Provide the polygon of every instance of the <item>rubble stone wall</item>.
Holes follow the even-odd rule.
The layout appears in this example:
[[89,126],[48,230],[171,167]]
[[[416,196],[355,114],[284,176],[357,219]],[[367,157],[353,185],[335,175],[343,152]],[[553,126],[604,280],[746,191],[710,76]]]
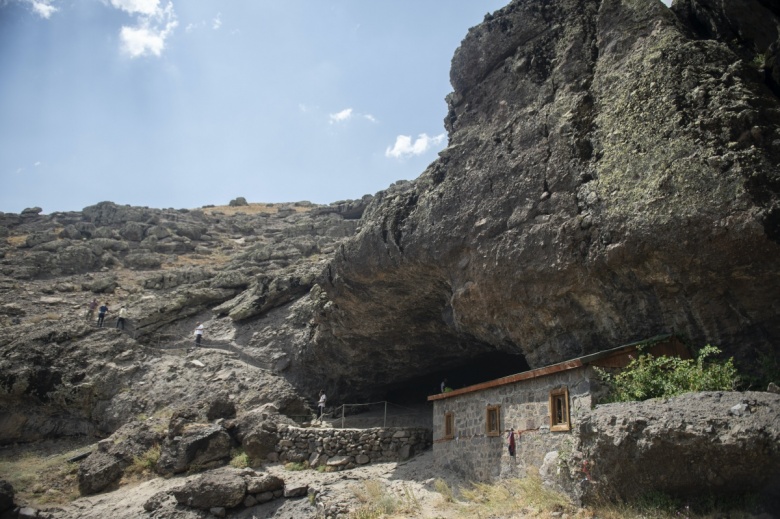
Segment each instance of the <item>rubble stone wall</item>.
[[312,468],[322,465],[347,469],[372,462],[391,461],[402,461],[430,447],[432,442],[432,433],[430,429],[422,428],[382,428],[360,429],[334,429],[300,428],[282,425],[279,430],[280,440],[275,448],[280,461],[300,462],[308,461]]
[[[594,378],[593,369],[586,367],[434,401],[434,455],[437,466],[443,470],[451,470],[477,481],[488,481],[504,476],[523,476],[529,467],[541,467],[546,453],[555,450],[570,450],[574,442],[571,431],[550,432],[549,403],[550,390],[568,387],[571,426],[574,430],[583,416],[591,407]],[[486,435],[486,422],[487,406],[500,406],[500,436],[490,436]],[[507,432],[511,427],[520,434],[516,437],[516,456],[514,460],[509,456]],[[453,412],[454,436],[451,440],[444,437],[445,413]]]

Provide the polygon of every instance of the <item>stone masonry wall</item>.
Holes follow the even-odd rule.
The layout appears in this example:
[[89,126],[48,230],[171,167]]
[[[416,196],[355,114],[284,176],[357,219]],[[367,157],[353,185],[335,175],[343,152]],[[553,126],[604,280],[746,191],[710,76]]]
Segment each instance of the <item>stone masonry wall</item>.
[[430,447],[432,442],[432,433],[430,429],[422,428],[382,428],[360,429],[333,429],[301,428],[283,425],[279,430],[280,440],[275,448],[280,461],[302,462],[307,460],[312,468],[323,465],[340,469],[347,469],[372,462],[391,461],[402,461]]
[[[555,450],[566,451],[574,444],[571,431],[550,432],[549,403],[550,390],[568,386],[571,426],[574,431],[584,411],[590,410],[593,373],[592,368],[585,367],[434,401],[434,440],[433,451],[436,465],[444,470],[451,470],[477,481],[489,481],[506,476],[524,476],[529,466],[540,467],[547,452]],[[490,405],[500,405],[500,436],[486,436],[486,408]],[[516,458],[512,461],[507,450],[507,432],[511,427],[520,434],[516,439]],[[452,412],[454,421],[454,439],[444,439],[444,421],[446,412]]]

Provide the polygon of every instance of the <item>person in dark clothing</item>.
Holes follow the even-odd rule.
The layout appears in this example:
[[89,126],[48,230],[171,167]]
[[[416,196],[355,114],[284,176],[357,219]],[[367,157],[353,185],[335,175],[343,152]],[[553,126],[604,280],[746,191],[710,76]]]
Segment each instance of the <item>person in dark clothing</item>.
[[511,427],[508,433],[508,447],[509,455],[513,458],[515,457],[516,447],[515,435],[513,427],[512,429]]
[[98,310],[98,315],[97,326],[102,328],[105,316],[108,312],[109,310],[107,306],[107,303],[103,303]]
[[93,319],[94,318],[94,314],[96,310],[98,305],[98,301],[94,298],[93,299],[88,305],[88,308],[86,314],[86,320],[89,321]]

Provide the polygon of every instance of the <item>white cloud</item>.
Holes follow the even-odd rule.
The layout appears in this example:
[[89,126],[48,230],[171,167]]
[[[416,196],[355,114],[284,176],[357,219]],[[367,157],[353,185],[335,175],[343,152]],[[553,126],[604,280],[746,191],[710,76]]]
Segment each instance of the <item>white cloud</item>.
[[411,156],[421,155],[426,152],[430,148],[443,142],[446,136],[444,133],[430,138],[427,134],[423,133],[418,136],[417,140],[413,141],[411,136],[401,135],[397,136],[395,144],[391,147],[386,148],[385,157],[401,159]]
[[125,11],[131,14],[140,14],[148,16],[154,15],[160,10],[159,5],[159,0],[110,0],[110,4],[114,7]]
[[212,28],[215,30],[219,30],[222,25],[221,16],[221,12],[216,15],[213,21]]
[[373,123],[378,123],[377,119],[371,114],[363,114],[356,112],[351,108],[347,108],[337,113],[333,113],[329,114],[330,124],[341,123],[352,119],[358,117],[369,121]]
[[351,119],[353,110],[352,108],[347,108],[337,113],[329,115],[330,121],[331,124],[345,121]]
[[122,43],[122,50],[132,58],[148,55],[160,56],[165,47],[166,41],[178,24],[172,2],[168,3],[164,8],[160,8],[158,0],[111,0],[112,5],[129,13],[137,15],[136,26],[123,26],[120,31],[120,39]]
[[36,161],[34,164],[35,167],[37,167],[41,165],[41,162],[40,161]]
[[52,0],[28,0],[28,2],[31,6],[34,12],[43,18],[48,19],[53,13],[58,11],[58,8],[52,5]]

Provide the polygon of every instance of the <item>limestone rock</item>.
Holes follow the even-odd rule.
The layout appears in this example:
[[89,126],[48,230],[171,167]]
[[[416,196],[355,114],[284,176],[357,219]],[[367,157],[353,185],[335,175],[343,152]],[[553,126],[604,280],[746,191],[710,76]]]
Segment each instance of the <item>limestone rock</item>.
[[655,399],[641,402],[600,405],[580,424],[576,449],[580,454],[569,459],[587,461],[589,468],[583,477],[581,461],[574,461],[569,468],[575,483],[587,479],[591,483],[580,485],[580,491],[585,501],[603,497],[626,499],[635,498],[650,489],[671,495],[684,497],[701,492],[703,488],[722,495],[741,495],[747,492],[776,488],[780,480],[780,395],[754,392],[711,392],[686,394],[672,399]]
[[[754,362],[753,348],[773,353],[780,335],[776,301],[780,286],[780,112],[778,101],[763,77],[722,41],[698,38],[663,3],[581,0],[514,1],[470,30],[453,57],[447,126],[450,144],[417,180],[377,193],[363,214],[359,233],[344,244],[317,282],[327,296],[314,313],[316,346],[302,352],[297,365],[310,372],[299,381],[349,378],[349,395],[363,395],[377,387],[419,380],[427,374],[462,368],[497,350],[518,359],[516,370],[539,367],[674,330],[683,333],[696,345],[713,343],[748,364]],[[777,25],[777,14],[757,0],[735,3],[700,0],[706,11],[725,9],[765,17],[760,27]],[[737,16],[730,34],[747,43],[750,32]]]
[[222,469],[211,471],[177,489],[172,492],[178,503],[189,507],[207,510],[217,507],[232,508],[242,503],[246,494],[246,483],[237,470],[233,469]]
[[232,444],[230,437],[219,425],[199,424],[190,424],[182,431],[181,436],[166,439],[162,446],[161,456],[157,464],[157,470],[164,474],[174,474],[183,472],[192,467],[204,468],[221,464],[229,459]]
[[307,495],[309,490],[308,485],[300,485],[296,486],[284,486],[284,498],[290,498],[303,497]]
[[78,470],[79,491],[83,495],[93,494],[101,491],[118,480],[121,476],[123,471],[123,466],[121,461],[117,457],[100,451],[94,452],[81,463]]
[[247,492],[250,494],[261,494],[267,492],[272,492],[284,488],[284,481],[278,477],[268,474],[262,474],[262,473],[245,478],[247,483]]

